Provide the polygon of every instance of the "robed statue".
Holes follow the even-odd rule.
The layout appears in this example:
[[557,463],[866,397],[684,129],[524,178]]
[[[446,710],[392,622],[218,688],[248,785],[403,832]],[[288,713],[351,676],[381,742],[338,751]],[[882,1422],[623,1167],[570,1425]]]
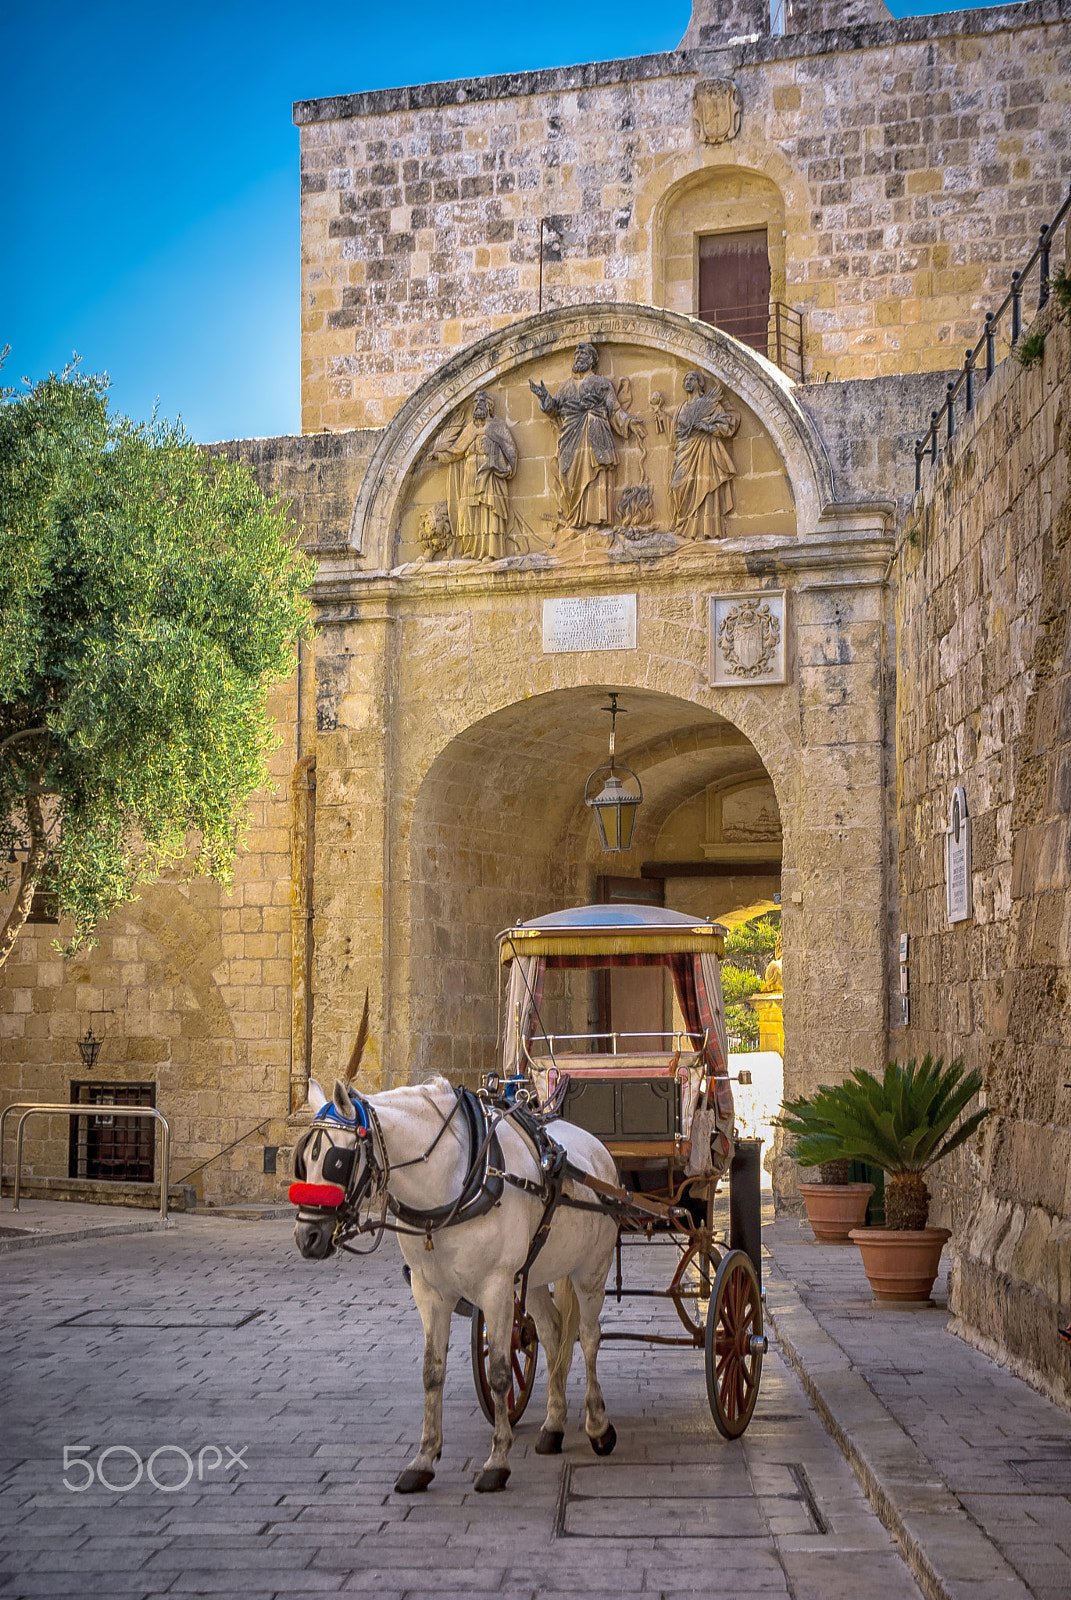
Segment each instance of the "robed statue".
[[641,421],[624,410],[612,380],[597,374],[598,352],[592,343],[581,343],[576,349],[571,378],[553,395],[543,382],[529,382],[544,414],[556,419],[559,426],[558,449],[559,523],[572,529],[611,526],[611,474],[618,461],[615,437],[643,436],[646,431]]
[[736,473],[727,442],[738,430],[740,417],[725,405],[722,386],[715,382],[707,392],[705,375],[693,370],[686,373],[683,386],[688,397],[678,408],[673,424],[675,450],[670,485],[670,500],[676,531],[683,537],[695,540],[717,539],[723,536],[725,519],[734,506],[732,480]]
[[508,481],[515,473],[518,457],[516,444],[508,426],[494,415],[494,399],[482,389],[474,395],[472,419],[451,441],[438,443],[430,458],[433,462],[451,462],[447,498],[449,517],[460,554],[468,558],[494,560],[506,556],[509,513]]

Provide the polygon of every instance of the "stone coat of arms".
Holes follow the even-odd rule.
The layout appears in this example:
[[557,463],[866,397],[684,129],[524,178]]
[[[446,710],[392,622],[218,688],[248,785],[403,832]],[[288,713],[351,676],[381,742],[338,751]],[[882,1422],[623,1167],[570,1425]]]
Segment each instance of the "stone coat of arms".
[[693,122],[697,138],[704,144],[715,145],[731,141],[739,132],[742,113],[742,98],[738,86],[730,79],[701,80],[696,86],[693,95]]
[[728,671],[733,677],[752,678],[760,676],[768,671],[780,643],[781,627],[779,619],[772,614],[769,604],[753,599],[747,599],[732,607],[723,618],[717,639]]

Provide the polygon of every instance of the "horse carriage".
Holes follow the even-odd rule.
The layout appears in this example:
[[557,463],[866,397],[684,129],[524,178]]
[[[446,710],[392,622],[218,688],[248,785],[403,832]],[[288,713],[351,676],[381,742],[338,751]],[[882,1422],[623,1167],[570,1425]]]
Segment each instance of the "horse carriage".
[[[498,936],[500,972],[506,979],[500,1072],[488,1076],[477,1095],[442,1081],[365,1097],[339,1082],[332,1100],[309,1092],[317,1116],[295,1151],[296,1238],[304,1255],[319,1258],[339,1248],[359,1255],[358,1237],[397,1233],[425,1333],[425,1415],[420,1450],[394,1485],[402,1493],[426,1488],[441,1450],[441,1400],[451,1316],[471,1314],[471,1354],[477,1397],[495,1432],[492,1453],[475,1483],[479,1491],[504,1488],[512,1428],[529,1404],[541,1343],[547,1354],[548,1411],[536,1452],[558,1453],[564,1436],[565,1380],[578,1333],[587,1368],[585,1429],[596,1453],[607,1454],[616,1442],[594,1368],[600,1339],[627,1339],[704,1350],[707,1395],[715,1424],[727,1439],[741,1436],[754,1413],[765,1349],[761,1281],[758,1142],[736,1140],[719,970],[725,931],[715,924],[662,908],[616,904],[575,908],[511,927]],[[614,1299],[657,1298],[672,1304],[681,1332],[599,1328],[607,1286]],[[670,1244],[673,1270],[665,1288],[634,1288],[625,1281],[624,1258],[643,1241]],[[729,1240],[715,1234],[715,1196],[729,1175]],[[362,1041],[359,1037],[348,1078],[355,1076]]]

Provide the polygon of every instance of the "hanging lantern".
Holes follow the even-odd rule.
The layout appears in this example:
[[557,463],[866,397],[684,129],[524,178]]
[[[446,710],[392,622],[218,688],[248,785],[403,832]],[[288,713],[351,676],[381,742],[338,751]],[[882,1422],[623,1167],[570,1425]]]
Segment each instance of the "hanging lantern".
[[[608,766],[601,766],[591,773],[585,787],[585,804],[593,811],[602,849],[605,853],[620,853],[631,849],[636,813],[643,799],[642,786],[638,777],[630,768],[615,765],[615,744],[616,718],[619,713],[616,694],[610,694],[611,706],[601,708],[611,715]],[[591,792],[600,779],[603,785],[597,794]],[[626,774],[633,782],[627,785],[619,774]]]
[[104,1040],[96,1038],[91,1027],[82,1038],[78,1040],[78,1047],[84,1066],[90,1070],[95,1064]]
[[110,1009],[94,1011],[90,1013],[90,1024],[84,1036],[78,1040],[78,1048],[85,1068],[90,1069],[95,1065],[103,1043],[105,1031],[102,1026],[102,1035],[98,1039],[94,1034],[92,1027],[92,1016],[114,1014]]

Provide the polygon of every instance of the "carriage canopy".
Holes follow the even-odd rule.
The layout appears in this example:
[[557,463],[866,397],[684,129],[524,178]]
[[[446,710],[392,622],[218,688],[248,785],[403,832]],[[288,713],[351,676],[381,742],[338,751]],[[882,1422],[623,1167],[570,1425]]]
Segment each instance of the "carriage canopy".
[[720,959],[723,954],[726,931],[721,925],[665,908],[630,904],[609,904],[570,908],[508,928],[498,935],[501,963],[510,969],[503,1062],[505,1072],[523,1070],[523,1059],[539,1025],[538,1017],[546,970],[641,966],[663,966],[669,969],[687,1032],[700,1048],[703,1069],[709,1073],[718,1122],[732,1126],[733,1103],[728,1071],[728,1046],[720,979]]

